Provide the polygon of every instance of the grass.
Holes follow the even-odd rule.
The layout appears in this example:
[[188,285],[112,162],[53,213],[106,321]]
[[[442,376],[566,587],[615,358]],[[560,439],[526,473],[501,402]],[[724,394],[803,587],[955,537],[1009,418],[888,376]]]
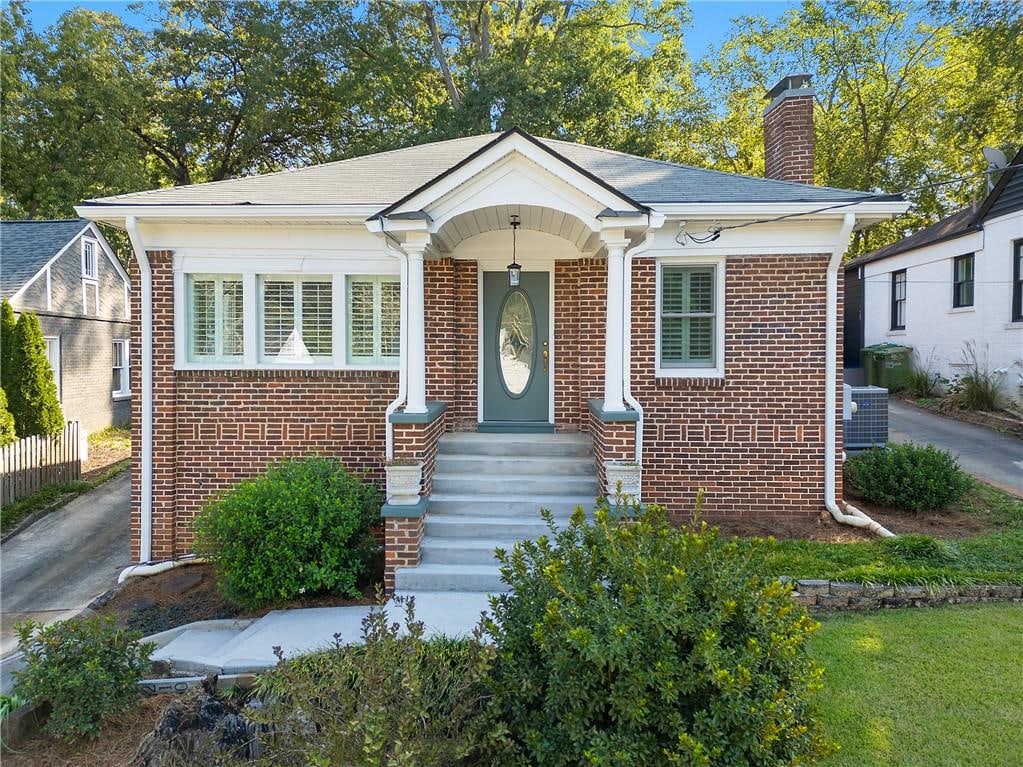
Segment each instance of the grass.
[[131,446],[130,426],[124,426],[111,426],[97,432],[91,433],[88,437],[90,449],[125,450],[130,450]]
[[902,535],[895,539],[874,539],[860,542],[840,543],[798,540],[777,540],[765,556],[768,575],[813,579],[843,580],[866,583],[915,583],[935,586],[980,583],[1002,583],[1023,584],[1023,502],[990,486],[978,482],[957,506],[961,510],[978,515],[995,528],[994,532],[953,540],[943,540],[917,535]]
[[1020,672],[1020,638],[1023,634],[1023,605],[972,605],[966,606],[827,616],[811,642],[811,653],[825,666],[824,689],[820,696],[821,712],[830,738],[839,743],[840,751],[822,763],[827,767],[860,767],[864,765],[897,765],[901,767],[960,767],[967,764],[1000,767],[1020,764],[1023,747],[1023,676]]
[[67,484],[46,486],[32,495],[0,509],[0,533],[6,533],[27,516],[41,510],[61,506],[79,495],[96,487],[124,471],[130,464],[130,459],[125,459],[112,465],[101,474],[88,480],[78,480]]

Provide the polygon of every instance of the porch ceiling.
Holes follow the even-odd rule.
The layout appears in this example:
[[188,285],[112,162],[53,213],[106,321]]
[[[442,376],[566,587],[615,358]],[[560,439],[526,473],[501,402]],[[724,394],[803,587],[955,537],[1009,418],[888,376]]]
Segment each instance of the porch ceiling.
[[520,217],[521,229],[539,231],[559,237],[571,243],[583,253],[594,253],[601,245],[599,237],[578,219],[561,211],[539,206],[517,205],[502,205],[483,208],[460,214],[451,219],[436,233],[432,235],[432,242],[438,252],[450,254],[461,241],[486,232],[510,229],[510,216],[516,214]]

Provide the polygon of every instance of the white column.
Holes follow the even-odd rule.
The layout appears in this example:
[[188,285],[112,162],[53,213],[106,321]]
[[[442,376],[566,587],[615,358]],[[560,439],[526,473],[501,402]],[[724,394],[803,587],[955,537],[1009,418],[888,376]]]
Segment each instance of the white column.
[[624,316],[624,250],[629,241],[623,238],[606,238],[605,242],[607,253],[607,276],[604,393],[603,407],[605,411],[618,412],[625,410],[623,395],[623,342]]
[[408,383],[407,402],[405,412],[412,413],[427,413],[425,392],[426,380],[425,343],[424,282],[423,260],[429,237],[411,237],[403,248],[408,255],[408,334],[407,369]]

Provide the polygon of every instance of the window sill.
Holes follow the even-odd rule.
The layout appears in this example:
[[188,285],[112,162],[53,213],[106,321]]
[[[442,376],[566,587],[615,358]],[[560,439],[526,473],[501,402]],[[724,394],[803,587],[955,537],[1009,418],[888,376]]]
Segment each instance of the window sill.
[[112,392],[112,400],[117,401],[129,400],[132,396],[131,392]]
[[975,312],[975,306],[966,306],[964,307],[954,307],[948,310],[948,314],[952,314],[971,313]]
[[380,372],[398,372],[399,366],[349,365],[315,364],[294,364],[290,365],[261,363],[250,365],[239,363],[211,363],[190,362],[174,364],[174,371],[276,371],[280,372],[301,371],[357,371]]
[[899,330],[893,330],[887,331],[886,336],[891,337],[903,336],[907,335],[907,331],[904,329]]
[[660,379],[724,379],[724,372],[716,368],[658,368],[655,372],[655,378]]
[[1015,320],[1006,324],[1005,327],[1006,330],[1023,330],[1023,320]]

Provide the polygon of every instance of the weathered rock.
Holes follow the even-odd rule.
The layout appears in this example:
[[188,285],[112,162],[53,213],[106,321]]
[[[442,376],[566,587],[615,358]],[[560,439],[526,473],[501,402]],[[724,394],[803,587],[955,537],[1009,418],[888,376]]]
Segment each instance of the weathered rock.
[[864,592],[864,588],[862,584],[849,582],[830,582],[830,594],[848,597],[854,597],[861,596]]
[[1023,594],[1023,587],[1016,585],[993,585],[989,587],[990,596],[1005,599],[1020,598]]
[[960,597],[976,598],[988,596],[989,586],[984,586],[968,585],[959,587],[959,593]]
[[883,598],[890,597],[895,595],[895,587],[889,584],[875,584],[871,585],[864,585],[863,590],[864,596],[878,598]]
[[830,593],[830,582],[826,580],[798,580],[796,586],[797,590],[800,594],[809,595],[826,595]]
[[830,609],[846,609],[849,604],[849,597],[847,596],[832,594],[821,594],[817,596],[817,603],[819,607]]
[[929,593],[926,586],[913,584],[900,585],[895,587],[895,592],[896,596],[911,598],[923,598],[927,597]]
[[848,604],[849,609],[856,610],[869,610],[878,609],[881,605],[881,599],[876,597],[859,596],[850,598]]
[[815,595],[803,594],[799,592],[793,592],[791,596],[794,603],[803,606],[810,606],[816,604],[817,596]]

